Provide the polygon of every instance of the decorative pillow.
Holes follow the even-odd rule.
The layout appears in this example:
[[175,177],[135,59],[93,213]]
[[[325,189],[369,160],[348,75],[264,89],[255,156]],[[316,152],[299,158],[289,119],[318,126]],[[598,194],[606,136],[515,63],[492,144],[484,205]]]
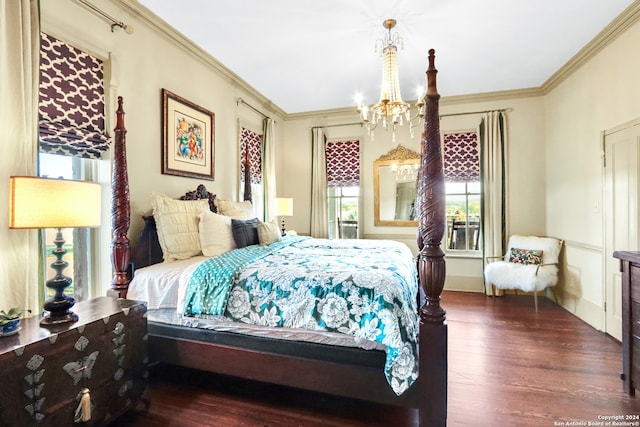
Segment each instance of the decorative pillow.
[[159,242],[163,252],[163,257],[165,261],[190,258],[201,253],[198,225],[200,212],[209,210],[208,200],[182,201],[163,196],[158,196],[152,201],[153,213],[156,223]]
[[540,265],[542,263],[543,255],[543,250],[530,250],[515,248],[511,248],[509,262],[515,263],[526,264]]
[[259,240],[259,244],[264,246],[282,240],[281,232],[277,224],[258,221],[257,229],[258,233]]
[[237,247],[242,248],[247,246],[259,244],[258,230],[257,229],[258,219],[254,218],[249,220],[240,220],[231,218],[231,220],[233,237]]
[[213,257],[229,251],[236,248],[236,244],[232,232],[231,218],[208,211],[202,211],[199,216],[200,220],[199,227],[199,236],[202,252],[206,256]]
[[235,202],[216,198],[215,202],[218,210],[218,213],[235,219],[244,220],[255,218],[256,216],[253,211],[253,207],[250,201]]

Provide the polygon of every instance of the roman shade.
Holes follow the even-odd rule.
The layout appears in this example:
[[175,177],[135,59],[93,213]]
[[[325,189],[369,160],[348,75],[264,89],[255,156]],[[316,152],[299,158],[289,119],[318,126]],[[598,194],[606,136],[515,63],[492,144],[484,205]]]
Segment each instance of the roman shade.
[[359,185],[360,170],[359,155],[359,140],[349,140],[347,141],[335,141],[326,143],[326,165],[327,181],[328,187],[350,187]]
[[102,153],[108,149],[109,142],[105,132],[105,108],[103,78],[103,64],[101,60],[71,46],[44,33],[41,33],[40,61],[39,110],[39,135],[41,152],[89,158],[100,158]]
[[443,142],[444,150],[444,173],[446,182],[480,182],[480,167],[478,137],[476,132],[465,132],[463,133],[454,133],[444,134]]
[[242,128],[241,133],[241,171],[240,169],[241,182],[244,182],[245,178],[245,160],[248,159],[250,167],[250,176],[251,184],[260,184],[262,181],[262,135],[260,135],[255,132],[245,128]]

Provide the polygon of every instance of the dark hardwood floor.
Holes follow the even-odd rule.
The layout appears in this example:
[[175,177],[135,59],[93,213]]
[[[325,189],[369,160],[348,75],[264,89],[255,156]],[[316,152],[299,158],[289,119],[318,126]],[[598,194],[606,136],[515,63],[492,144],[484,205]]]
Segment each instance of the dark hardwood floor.
[[[616,340],[594,329],[546,298],[539,298],[539,312],[535,312],[532,297],[511,295],[493,299],[480,294],[444,292],[442,304],[447,311],[449,330],[449,361],[448,426],[529,426],[594,425],[604,416],[640,415],[640,394],[635,399],[623,393],[619,373],[621,369],[621,345]],[[151,406],[146,413],[128,413],[116,423],[120,426],[168,427],[173,426],[417,426],[417,415],[415,410],[373,404],[234,379],[181,369],[172,371],[163,365],[152,368],[150,392]]]

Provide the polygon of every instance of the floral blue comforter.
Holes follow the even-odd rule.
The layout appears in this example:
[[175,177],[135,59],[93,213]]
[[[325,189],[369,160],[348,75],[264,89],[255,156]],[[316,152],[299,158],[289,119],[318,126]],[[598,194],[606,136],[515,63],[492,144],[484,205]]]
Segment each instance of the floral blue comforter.
[[203,262],[194,273],[189,282],[184,315],[189,316],[205,316],[219,314],[241,322],[260,325],[338,332],[383,344],[386,348],[385,376],[395,393],[399,395],[413,383],[418,375],[417,331],[419,326],[416,297],[418,289],[416,266],[410,251],[404,244],[391,241],[365,240],[333,240],[298,237],[288,237],[282,241],[268,246],[253,246],[235,250]]

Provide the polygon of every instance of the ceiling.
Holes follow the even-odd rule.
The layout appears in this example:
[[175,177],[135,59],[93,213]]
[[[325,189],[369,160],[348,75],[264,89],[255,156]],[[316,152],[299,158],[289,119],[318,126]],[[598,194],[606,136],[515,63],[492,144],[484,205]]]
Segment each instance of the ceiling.
[[404,49],[397,53],[403,100],[416,100],[416,87],[424,86],[428,49],[435,48],[439,94],[449,96],[539,87],[626,8],[634,0],[539,0],[535,1],[493,0],[400,0],[392,1],[370,0],[180,0],[138,0],[146,7],[209,53],[288,114],[353,106],[356,92],[363,93],[366,104],[377,102],[381,76],[381,60],[374,50],[374,42],[384,36],[383,19],[393,18],[399,21],[394,29],[404,41]]

